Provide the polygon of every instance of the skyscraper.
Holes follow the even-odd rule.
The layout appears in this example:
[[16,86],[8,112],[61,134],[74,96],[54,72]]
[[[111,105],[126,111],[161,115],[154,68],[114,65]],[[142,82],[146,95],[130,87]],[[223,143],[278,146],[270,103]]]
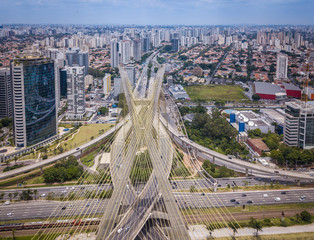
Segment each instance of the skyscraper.
[[11,68],[13,85],[14,122],[14,127],[15,143],[17,147],[24,147],[36,144],[54,136],[57,134],[57,119],[55,81],[55,72],[54,61],[49,59],[34,55],[25,55],[20,57],[16,57],[11,64]]
[[276,78],[278,80],[287,80],[288,64],[288,56],[285,54],[281,54],[280,52],[277,56],[277,61]]
[[12,116],[12,83],[10,71],[9,69],[0,69],[0,119],[6,117],[11,118]]
[[67,70],[65,69],[61,69],[59,70],[60,82],[60,96],[64,98],[68,97],[67,96]]
[[80,51],[78,50],[80,49],[74,49],[76,50],[71,50],[66,52],[66,57],[68,62],[68,66],[78,65],[79,66],[83,66],[85,67],[84,72],[85,77],[88,73],[89,63],[88,57],[89,59],[88,52]]
[[85,91],[84,70],[84,66],[68,66],[66,67],[67,75],[67,100],[68,106],[67,117],[70,119],[82,119],[85,113]]
[[84,74],[85,76],[88,75],[89,62],[88,57],[89,59],[88,54],[88,52],[84,52],[82,51],[78,53],[78,64],[79,66],[83,66],[85,67],[84,70]]
[[111,60],[110,58],[111,62],[111,67],[113,68],[117,68],[119,65],[119,51],[118,44],[116,39],[115,39],[111,41],[111,50],[110,54]]

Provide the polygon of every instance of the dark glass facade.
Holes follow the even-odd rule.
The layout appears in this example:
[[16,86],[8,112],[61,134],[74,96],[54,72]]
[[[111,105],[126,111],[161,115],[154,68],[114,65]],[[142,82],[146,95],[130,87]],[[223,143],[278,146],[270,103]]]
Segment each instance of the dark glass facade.
[[27,146],[29,146],[45,140],[57,134],[56,117],[56,108],[55,85],[54,61],[43,60],[25,64],[23,68],[24,76],[24,87],[25,109],[26,131],[26,138]]
[[61,97],[66,98],[67,96],[67,73],[66,69],[60,69],[60,93]]

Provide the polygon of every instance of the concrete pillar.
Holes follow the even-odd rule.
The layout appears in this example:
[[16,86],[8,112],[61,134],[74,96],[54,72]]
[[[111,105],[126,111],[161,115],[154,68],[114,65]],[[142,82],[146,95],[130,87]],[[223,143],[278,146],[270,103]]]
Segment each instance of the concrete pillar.
[[298,178],[297,183],[297,185],[300,186],[301,184],[300,180]]
[[212,163],[215,164],[215,156],[213,156],[212,159]]
[[41,174],[43,174],[43,167],[41,165],[40,170]]
[[249,169],[247,168],[246,167],[245,172],[246,177],[248,177],[249,173]]
[[214,192],[217,192],[217,188],[218,184],[216,183],[215,183],[213,188]]

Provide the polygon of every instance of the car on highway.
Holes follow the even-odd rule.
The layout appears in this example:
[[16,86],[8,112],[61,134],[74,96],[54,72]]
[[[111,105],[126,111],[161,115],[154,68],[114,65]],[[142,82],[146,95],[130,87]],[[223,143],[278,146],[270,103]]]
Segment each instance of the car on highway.
[[10,205],[10,201],[9,200],[5,202],[4,205]]
[[230,202],[236,202],[236,200],[235,199],[231,199]]
[[275,197],[274,200],[278,202],[282,200],[281,199],[280,197]]
[[242,194],[242,197],[246,197],[247,195],[246,194]]
[[200,194],[203,196],[205,196],[205,193]]
[[280,193],[283,195],[288,194],[284,191]]
[[12,216],[12,213],[10,212],[6,214],[8,215],[6,216]]
[[254,201],[250,200],[246,202],[249,204],[252,204],[253,202]]
[[263,194],[264,199],[265,198],[268,197],[268,194]]
[[76,148],[76,150],[80,150],[80,148]]
[[126,227],[125,230],[126,233],[129,229],[129,227]]
[[241,204],[237,201],[234,203],[237,205]]
[[122,232],[123,228],[121,228],[117,230],[117,232],[118,234]]
[[66,206],[62,207],[62,210],[65,210],[66,208]]
[[40,197],[45,197],[47,195],[44,193],[40,195],[42,196]]

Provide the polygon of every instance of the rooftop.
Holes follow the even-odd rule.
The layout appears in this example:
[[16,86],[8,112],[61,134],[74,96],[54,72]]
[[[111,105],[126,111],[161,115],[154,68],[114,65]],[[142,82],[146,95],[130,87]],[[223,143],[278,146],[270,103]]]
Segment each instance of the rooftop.
[[274,84],[262,82],[256,82],[254,83],[255,87],[255,91],[256,93],[265,94],[272,94],[281,93],[285,93],[285,91],[279,86]]

